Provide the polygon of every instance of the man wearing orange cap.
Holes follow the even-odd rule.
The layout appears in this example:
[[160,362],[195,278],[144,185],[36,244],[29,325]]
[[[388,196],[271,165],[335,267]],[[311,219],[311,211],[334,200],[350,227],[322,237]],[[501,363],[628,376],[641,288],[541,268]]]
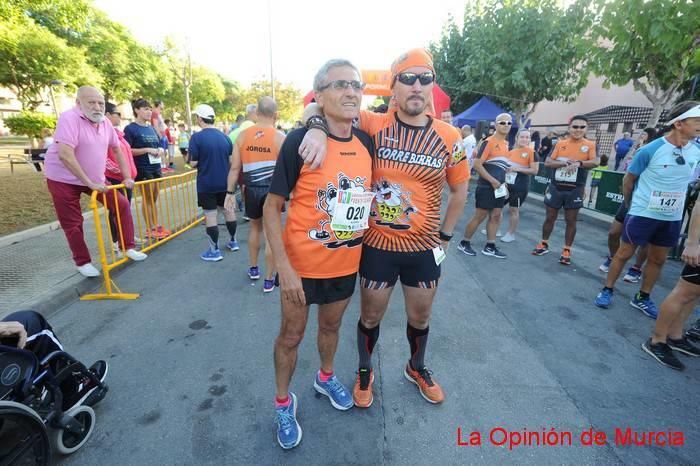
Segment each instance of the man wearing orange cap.
[[[433,117],[429,112],[435,73],[431,55],[425,49],[413,49],[400,56],[391,66],[394,109],[385,115],[362,110],[358,126],[373,137],[376,148],[373,161],[372,188],[376,196],[370,213],[369,230],[365,233],[360,267],[361,313],[357,331],[359,360],[359,374],[352,394],[356,407],[369,407],[373,402],[371,354],[379,336],[379,325],[385,313],[396,282],[400,279],[404,294],[407,319],[407,333],[411,354],[404,371],[405,377],[417,386],[422,396],[432,404],[444,401],[444,393],[424,363],[432,305],[440,275],[440,263],[445,257],[445,251],[466,200],[469,172],[459,131],[450,125]],[[300,149],[300,154],[306,161],[318,147],[324,148],[326,136],[322,130],[310,129]],[[307,125],[312,128],[324,125],[318,107],[312,104],[306,109]],[[450,188],[446,213],[440,225],[441,194],[446,181]]]

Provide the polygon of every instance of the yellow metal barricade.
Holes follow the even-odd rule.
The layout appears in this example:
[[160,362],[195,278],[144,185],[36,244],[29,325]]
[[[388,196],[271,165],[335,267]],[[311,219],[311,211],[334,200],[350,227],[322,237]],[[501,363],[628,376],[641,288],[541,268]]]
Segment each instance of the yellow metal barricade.
[[[134,187],[131,213],[133,221],[135,241],[140,251],[145,253],[165,243],[201,223],[204,217],[198,215],[196,184],[196,170],[185,173],[157,179],[137,182]],[[111,270],[131,260],[124,255],[126,242],[123,229],[123,220],[118,209],[110,212],[106,207],[108,200],[112,200],[117,204],[118,192],[125,196],[127,192],[124,185],[109,186],[105,193],[94,191],[91,196],[90,207],[93,213],[105,289],[99,293],[81,295],[81,300],[121,299],[126,300],[138,299],[139,293],[123,293],[111,279]],[[115,239],[110,226],[110,215],[117,236]],[[106,208],[100,209],[98,203]]]

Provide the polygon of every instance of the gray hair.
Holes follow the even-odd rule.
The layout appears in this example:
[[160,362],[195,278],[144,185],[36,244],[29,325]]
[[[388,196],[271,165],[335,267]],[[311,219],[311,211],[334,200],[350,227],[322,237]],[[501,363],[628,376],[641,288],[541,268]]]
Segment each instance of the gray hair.
[[360,70],[352,63],[348,60],[344,59],[330,59],[319,69],[314,78],[313,87],[314,91],[320,91],[322,87],[326,84],[327,76],[331,69],[341,67],[349,67],[353,69],[357,72],[358,76],[362,76]]
[[257,105],[255,104],[248,104],[247,106],[246,104],[245,110],[247,115],[254,114],[257,110]]

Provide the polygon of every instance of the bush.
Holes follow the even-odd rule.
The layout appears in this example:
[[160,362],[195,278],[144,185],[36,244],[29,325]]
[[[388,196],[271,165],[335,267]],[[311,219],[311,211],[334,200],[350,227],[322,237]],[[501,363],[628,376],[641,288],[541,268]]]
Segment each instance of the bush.
[[17,115],[8,117],[5,120],[5,124],[11,131],[14,135],[24,135],[33,138],[39,138],[42,128],[49,128],[54,130],[56,126],[56,117],[53,115],[35,112],[25,111]]

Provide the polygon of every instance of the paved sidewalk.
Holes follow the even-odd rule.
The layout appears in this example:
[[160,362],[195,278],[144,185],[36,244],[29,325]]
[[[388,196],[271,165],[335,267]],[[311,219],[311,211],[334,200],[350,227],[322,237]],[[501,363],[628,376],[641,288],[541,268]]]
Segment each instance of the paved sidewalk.
[[[427,404],[401,374],[408,356],[401,291],[395,290],[375,354],[375,403],[370,409],[339,412],[313,390],[312,381],[319,364],[315,341],[317,327],[313,309],[292,386],[299,398],[299,418],[305,435],[299,448],[284,453],[274,441],[272,345],[279,326],[279,291],[263,296],[260,283],[247,280],[246,225],[240,227],[241,252],[225,254],[224,262],[206,264],[197,257],[207,245],[203,229],[196,228],[153,252],[147,262],[127,267],[116,279],[124,291],[143,293],[139,301],[74,302],[51,316],[52,323],[70,352],[90,363],[99,356],[110,360],[109,395],[96,409],[98,420],[92,439],[80,452],[63,460],[63,464],[490,464],[688,464],[696,462],[700,444],[698,413],[700,361],[684,358],[689,370],[679,373],[657,365],[639,349],[654,323],[626,303],[637,287],[621,283],[613,306],[604,312],[591,304],[604,278],[596,269],[605,251],[606,230],[595,223],[581,222],[571,268],[558,265],[556,253],[563,233],[563,222],[557,222],[550,255],[536,258],[529,253],[539,236],[544,208],[533,201],[524,207],[518,241],[502,246],[508,260],[461,256],[455,245],[450,249],[435,303],[427,361],[448,395],[440,407]],[[499,426],[514,431],[572,431],[575,445],[555,447],[538,446],[496,447],[489,443],[489,431]],[[356,368],[355,329],[359,311],[359,297],[356,293],[344,319],[335,370],[343,382],[352,386]],[[684,447],[615,446],[614,435],[616,427],[647,431],[683,431]],[[660,302],[676,281],[681,264],[669,263],[653,296]],[[608,433],[608,444],[596,447],[581,446],[577,435],[591,428]],[[483,446],[457,446],[459,427],[465,440],[470,431],[481,431]],[[473,210],[469,207],[458,228],[459,233]],[[474,248],[481,247],[483,238],[476,233]]]
[[[75,266],[63,231],[57,223],[57,222],[0,238],[0,318],[14,310],[22,308],[31,308],[46,312],[65,305],[82,295],[101,286],[103,277],[87,279],[80,275]],[[84,237],[88,246],[94,267],[101,268],[99,251],[96,236],[96,230],[93,213],[89,211],[84,214]],[[104,210],[100,208],[100,220],[106,245],[108,240],[105,224]],[[136,212],[136,205],[132,201],[132,214],[136,220],[136,215],[141,216],[141,212]],[[161,195],[159,206],[161,213],[163,197]],[[134,220],[135,229],[139,224]],[[197,203],[193,197],[192,202]]]

